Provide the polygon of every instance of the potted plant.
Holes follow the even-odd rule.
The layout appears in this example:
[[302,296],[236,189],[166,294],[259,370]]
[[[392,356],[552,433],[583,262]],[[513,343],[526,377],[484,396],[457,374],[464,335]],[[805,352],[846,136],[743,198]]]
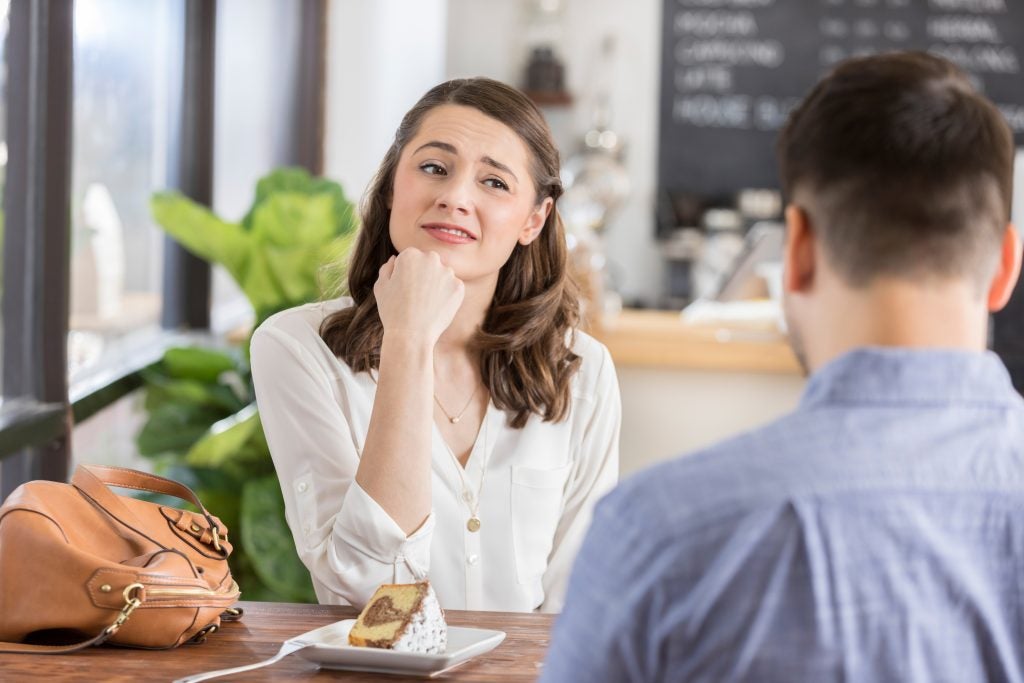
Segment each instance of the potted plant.
[[[151,459],[156,472],[189,485],[232,532],[232,571],[248,600],[316,601],[308,574],[298,558],[284,516],[283,500],[259,419],[248,364],[248,337],[238,348],[170,348],[159,363],[144,372],[148,420],[136,439],[140,454]],[[288,168],[272,172],[258,182],[253,206],[238,224],[223,220],[206,208],[175,192],[161,192],[152,197],[152,212],[159,225],[187,249],[207,261],[223,265],[249,299],[256,314],[256,325],[280,310],[319,299],[339,287],[344,277],[344,261],[358,225],[355,208],[335,181],[311,177],[304,170]]]

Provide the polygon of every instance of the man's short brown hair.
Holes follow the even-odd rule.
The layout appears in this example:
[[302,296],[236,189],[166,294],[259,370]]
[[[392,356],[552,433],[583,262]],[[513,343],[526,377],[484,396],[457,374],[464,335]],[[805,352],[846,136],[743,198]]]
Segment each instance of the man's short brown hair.
[[973,277],[982,286],[991,275],[1010,214],[1014,145],[1011,131],[997,108],[974,88],[968,75],[950,62],[925,53],[911,52],[878,55],[844,61],[820,82],[793,113],[779,136],[778,151],[783,188],[788,200],[804,207],[824,245],[826,256],[848,284],[861,287],[880,275],[913,278]]

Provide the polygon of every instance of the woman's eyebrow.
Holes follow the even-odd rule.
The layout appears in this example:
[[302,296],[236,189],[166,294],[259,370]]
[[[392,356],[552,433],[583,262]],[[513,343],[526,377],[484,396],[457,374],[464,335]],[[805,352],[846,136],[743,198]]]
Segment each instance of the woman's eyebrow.
[[518,178],[508,166],[488,156],[481,157],[482,162],[508,174],[512,177],[514,181],[518,183]]
[[417,153],[426,148],[437,148],[443,151],[453,154],[457,154],[457,148],[453,145],[449,143],[438,141],[428,141],[416,149],[414,153]]
[[[413,154],[417,153],[426,148],[436,148],[451,154],[458,154],[458,149],[450,143],[434,140],[425,143],[418,147]],[[518,178],[512,170],[507,165],[488,156],[483,156],[480,161],[494,168],[510,175],[514,181],[518,183]]]

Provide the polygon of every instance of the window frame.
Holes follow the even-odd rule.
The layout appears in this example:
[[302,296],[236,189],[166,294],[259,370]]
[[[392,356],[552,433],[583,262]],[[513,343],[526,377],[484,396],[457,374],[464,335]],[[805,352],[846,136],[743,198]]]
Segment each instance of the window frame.
[[5,224],[3,288],[3,392],[6,400],[0,410],[0,434],[13,450],[0,464],[0,489],[5,497],[17,482],[39,478],[65,480],[68,474],[67,339],[69,317],[72,71],[73,0],[29,0],[10,4],[6,57],[8,66],[7,127],[9,158],[4,198]]
[[[176,120],[169,137],[170,163],[168,186],[178,189],[182,194],[207,207],[212,206],[213,186],[213,140],[214,132],[216,1],[186,0],[184,22],[184,44],[182,85]],[[209,329],[212,280],[210,264],[189,252],[168,235],[164,238],[163,296],[161,321],[164,329]]]

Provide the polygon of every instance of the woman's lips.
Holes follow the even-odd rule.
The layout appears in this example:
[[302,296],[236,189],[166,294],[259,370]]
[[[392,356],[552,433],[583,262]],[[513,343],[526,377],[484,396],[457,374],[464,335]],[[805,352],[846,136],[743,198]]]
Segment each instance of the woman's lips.
[[470,233],[456,226],[440,224],[426,224],[422,226],[431,236],[439,241],[451,244],[464,244],[476,241],[476,238]]

